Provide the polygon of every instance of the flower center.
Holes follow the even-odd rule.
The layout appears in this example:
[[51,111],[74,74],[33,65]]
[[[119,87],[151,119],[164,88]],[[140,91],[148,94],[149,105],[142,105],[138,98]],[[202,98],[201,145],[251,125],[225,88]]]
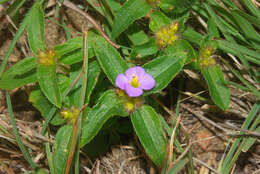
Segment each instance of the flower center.
[[132,82],[131,80],[130,85],[134,87],[134,88],[138,88],[140,85],[140,83],[138,81],[138,76],[137,76],[134,74],[132,74]]

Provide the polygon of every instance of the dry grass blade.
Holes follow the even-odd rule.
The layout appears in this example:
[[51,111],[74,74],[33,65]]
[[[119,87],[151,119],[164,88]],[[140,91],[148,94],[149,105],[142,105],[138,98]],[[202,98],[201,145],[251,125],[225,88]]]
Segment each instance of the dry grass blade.
[[120,49],[120,46],[113,42],[105,33],[100,25],[96,22],[94,18],[93,18],[89,15],[80,9],[73,3],[67,0],[65,1],[64,1],[63,5],[77,12],[86,18],[100,33],[111,45],[118,49],[119,47]]
[[173,160],[173,156],[174,142],[175,137],[177,129],[180,123],[181,119],[180,115],[177,119],[177,121],[175,125],[174,129],[171,136],[170,143],[170,153],[169,151],[170,159],[169,157],[170,162],[169,166],[171,166],[169,168],[173,167],[172,166]]

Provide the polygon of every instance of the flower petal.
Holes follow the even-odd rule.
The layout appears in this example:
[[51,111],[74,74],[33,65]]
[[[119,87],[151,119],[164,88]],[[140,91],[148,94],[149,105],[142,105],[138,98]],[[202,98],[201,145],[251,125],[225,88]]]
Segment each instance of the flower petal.
[[123,74],[119,74],[116,78],[116,86],[123,90],[125,90],[125,84],[129,83],[128,82],[128,81],[127,77]]
[[145,74],[145,70],[141,67],[139,66],[135,66],[137,67],[128,68],[130,69],[126,70],[125,74],[128,79],[131,80],[132,79],[132,75],[134,74],[138,76],[139,77],[143,76]]
[[145,73],[146,74],[142,76],[142,79],[141,77],[139,81],[140,85],[140,88],[145,89],[143,90],[148,90],[152,89],[155,85],[155,81],[153,77],[149,74]]
[[129,97],[137,97],[141,95],[142,95],[143,91],[141,88],[136,88],[132,87],[128,82],[125,86],[126,93],[127,93]]

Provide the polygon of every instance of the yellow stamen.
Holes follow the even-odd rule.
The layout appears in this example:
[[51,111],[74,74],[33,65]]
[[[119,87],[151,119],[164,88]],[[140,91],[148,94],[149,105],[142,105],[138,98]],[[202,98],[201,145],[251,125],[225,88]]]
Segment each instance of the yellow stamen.
[[138,88],[140,85],[140,83],[138,81],[138,75],[137,77],[134,73],[132,76],[132,82],[131,80],[130,85],[134,87],[134,88]]

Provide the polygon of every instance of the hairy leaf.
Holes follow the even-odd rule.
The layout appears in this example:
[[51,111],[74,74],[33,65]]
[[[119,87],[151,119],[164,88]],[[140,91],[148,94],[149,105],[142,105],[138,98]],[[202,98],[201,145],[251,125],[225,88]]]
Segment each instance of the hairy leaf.
[[50,66],[49,65],[45,65],[39,64],[37,68],[37,75],[39,84],[41,89],[44,94],[52,104],[59,108],[61,107],[62,100],[60,90],[58,86],[57,80],[56,77],[56,66],[55,64]]
[[0,81],[0,89],[4,89],[9,90],[26,85],[27,84],[32,83],[37,81],[36,70],[37,63],[36,62],[36,58],[34,57],[29,57],[20,61],[7,70],[3,75],[2,79]]
[[171,54],[162,56],[155,59],[149,62],[143,66],[147,73],[151,75],[152,75],[156,82],[155,87],[150,91],[145,94],[155,93],[159,92],[169,84],[170,82],[182,69],[186,60],[186,53],[182,52],[178,52],[180,53]]
[[122,106],[121,102],[115,94],[115,92],[111,90],[104,92],[103,94],[99,99],[96,105],[85,112],[86,113],[84,123],[83,121],[82,134],[80,145],[83,146],[92,140],[97,134],[107,120],[113,116],[117,115],[122,116],[126,116],[127,114],[124,110],[123,106]]
[[126,69],[128,69],[128,66],[124,59],[120,56],[119,52],[102,38],[103,37],[98,37],[96,40],[94,47],[95,53],[101,67],[107,76],[108,78],[112,83],[113,84],[115,84],[115,80],[118,74],[123,73],[125,73]]
[[159,116],[152,107],[148,105],[145,105],[131,114],[131,120],[137,135],[146,152],[151,158],[156,165],[160,166],[163,164],[165,157],[166,147],[166,143],[163,134],[162,126],[160,121]]
[[207,83],[209,88],[209,92],[211,97],[215,104],[221,108],[223,110],[227,109],[229,104],[230,98],[230,93],[228,88],[224,79],[224,76],[221,70],[218,66],[209,66],[211,67],[201,69],[202,74],[205,79]]
[[131,24],[136,20],[144,16],[150,11],[151,7],[146,1],[147,0],[127,0],[129,1],[125,2],[116,15],[112,29],[112,38],[114,38],[114,39],[118,36]]

